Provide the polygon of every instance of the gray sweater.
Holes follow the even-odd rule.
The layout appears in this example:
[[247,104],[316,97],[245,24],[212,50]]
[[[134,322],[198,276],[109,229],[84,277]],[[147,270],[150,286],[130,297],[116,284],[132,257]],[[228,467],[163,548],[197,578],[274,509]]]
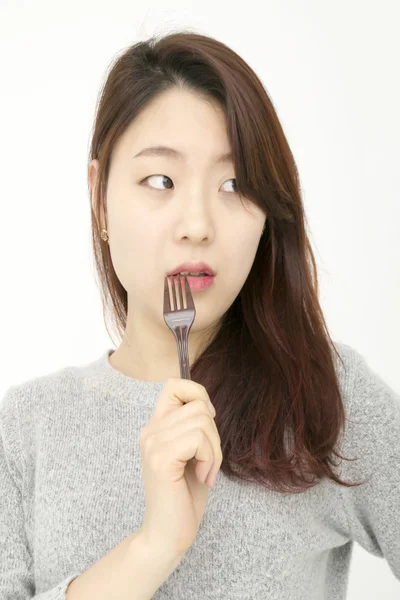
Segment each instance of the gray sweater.
[[[109,349],[90,364],[67,367],[8,388],[0,404],[0,600],[64,600],[67,584],[141,526],[145,507],[140,450],[138,438],[140,430],[148,421],[164,384],[135,380],[114,369],[107,359],[113,350]],[[350,421],[340,449],[345,457],[360,456],[359,462],[343,462],[341,478],[354,481],[373,475],[370,482],[358,488],[344,488],[325,480],[309,491],[295,495],[270,492],[261,486],[229,479],[220,471],[215,488],[210,490],[207,507],[196,539],[177,568],[155,593],[154,599],[195,600],[343,600],[346,596],[350,561],[354,540],[369,552],[386,560],[396,578],[400,580],[400,397],[372,369],[355,349],[337,341],[336,346],[344,359],[346,369],[335,358],[345,405]]]

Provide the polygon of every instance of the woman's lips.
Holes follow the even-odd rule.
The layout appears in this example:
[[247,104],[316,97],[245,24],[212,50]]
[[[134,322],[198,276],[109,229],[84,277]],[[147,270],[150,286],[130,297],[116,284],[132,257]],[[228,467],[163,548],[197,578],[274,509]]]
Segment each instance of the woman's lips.
[[206,273],[211,276],[215,276],[215,271],[207,263],[203,262],[196,262],[198,263],[190,262],[186,262],[179,265],[174,269],[168,272],[167,275],[173,275],[184,272],[194,273],[198,273],[202,272]]
[[211,275],[201,276],[192,276],[188,275],[184,276],[180,275],[171,275],[170,278],[177,282],[177,285],[179,285],[179,279],[181,282],[182,289],[184,289],[184,279],[186,276],[191,292],[199,292],[204,291],[210,288],[214,283],[215,277]]

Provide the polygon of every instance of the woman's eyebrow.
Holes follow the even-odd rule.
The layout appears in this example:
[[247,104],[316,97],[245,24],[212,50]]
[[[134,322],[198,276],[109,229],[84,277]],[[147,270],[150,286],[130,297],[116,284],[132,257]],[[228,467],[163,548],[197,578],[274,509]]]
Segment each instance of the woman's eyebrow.
[[[166,146],[162,145],[156,146],[150,146],[143,149],[132,157],[135,158],[142,156],[161,156],[168,157],[181,160],[187,156],[179,150]],[[212,162],[215,164],[228,163],[232,162],[233,158],[231,151],[212,158]]]

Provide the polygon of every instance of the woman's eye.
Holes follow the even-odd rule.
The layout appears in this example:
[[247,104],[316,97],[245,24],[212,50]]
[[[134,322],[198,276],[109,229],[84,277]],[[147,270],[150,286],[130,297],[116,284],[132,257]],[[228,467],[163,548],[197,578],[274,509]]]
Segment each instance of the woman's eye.
[[[159,179],[159,186],[162,186],[160,187],[157,186],[153,189],[159,189],[161,190],[170,189],[173,184],[172,180],[168,177],[164,175],[158,174],[156,175],[152,175],[147,177],[140,182],[142,184],[149,181],[153,178],[156,182],[158,177]],[[236,193],[236,179],[233,178],[226,181],[230,182],[228,181],[233,181],[235,182],[233,192]],[[165,184],[167,184],[167,188],[165,188],[161,187]],[[150,187],[154,187],[151,184]],[[226,183],[225,181],[223,185]]]
[[230,182],[228,181],[233,181],[235,182],[234,187],[235,189],[232,191],[235,193],[237,192],[236,185],[236,180],[237,179],[233,178],[226,181]]
[[[165,183],[165,180],[167,180],[172,183],[172,180],[168,177],[164,175],[153,175],[145,178],[141,183],[143,183],[149,180],[153,179],[160,178],[162,183]],[[166,189],[164,188],[157,188],[156,186],[156,189]],[[152,187],[154,186],[149,186]]]

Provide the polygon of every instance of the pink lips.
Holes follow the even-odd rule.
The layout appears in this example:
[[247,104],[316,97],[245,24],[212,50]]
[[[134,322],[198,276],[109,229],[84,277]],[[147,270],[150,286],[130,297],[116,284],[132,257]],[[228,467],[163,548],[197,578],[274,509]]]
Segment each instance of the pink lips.
[[[167,275],[174,275],[182,272],[187,271],[191,273],[198,273],[202,272],[206,273],[210,276],[214,276],[216,274],[212,268],[208,264],[204,262],[185,262],[168,272]],[[203,278],[197,278],[200,279],[205,279]],[[188,276],[189,281],[190,276]]]
[[[211,287],[214,283],[215,277],[211,275],[205,276],[192,276],[188,275],[190,276],[185,276],[188,282],[191,292],[199,292],[204,291]],[[178,282],[181,281],[182,290],[184,288],[184,276],[170,276]]]

